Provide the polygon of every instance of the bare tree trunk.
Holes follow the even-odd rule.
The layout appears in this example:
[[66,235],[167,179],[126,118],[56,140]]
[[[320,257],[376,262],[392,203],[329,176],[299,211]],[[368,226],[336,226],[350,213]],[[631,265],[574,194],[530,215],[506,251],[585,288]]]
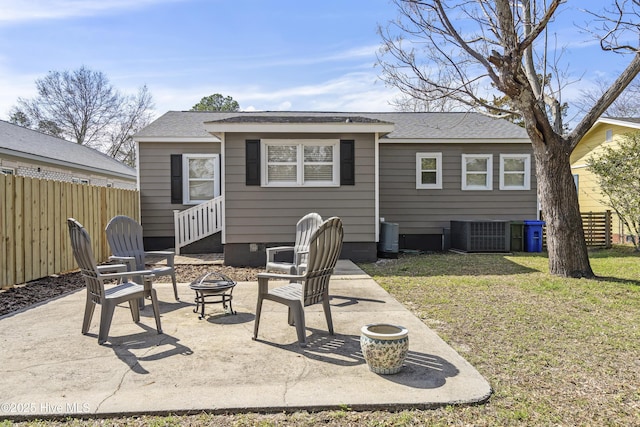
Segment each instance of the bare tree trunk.
[[541,203],[543,219],[546,223],[547,231],[547,247],[549,255],[549,269],[551,274],[567,277],[580,277],[591,278],[595,277],[591,268],[585,243],[583,230],[577,195],[569,160],[570,152],[561,138],[555,134],[550,134],[544,142],[537,140],[533,144],[537,175],[538,194],[542,196]]

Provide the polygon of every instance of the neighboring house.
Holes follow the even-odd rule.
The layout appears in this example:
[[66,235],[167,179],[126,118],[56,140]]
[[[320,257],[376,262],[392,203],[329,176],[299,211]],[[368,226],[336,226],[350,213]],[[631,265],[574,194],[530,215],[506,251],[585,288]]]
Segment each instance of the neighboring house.
[[134,169],[94,149],[0,120],[0,173],[36,178],[128,189],[137,189],[137,175]]
[[358,262],[376,260],[381,220],[398,224],[401,249],[442,250],[445,232],[452,220],[513,220],[536,219],[537,209],[536,186],[531,144],[524,129],[509,122],[473,113],[342,113],[318,112],[168,112],[135,135],[139,162],[139,184],[145,244],[152,248],[173,247],[177,228],[194,232],[194,224],[175,226],[174,210],[181,211],[212,199],[218,201],[203,210],[196,206],[188,221],[220,212],[221,231],[184,249],[195,252],[222,251],[227,265],[259,265],[265,262],[265,247],[294,241],[295,222],[306,213],[316,211],[323,217],[338,216],[343,219],[345,232],[342,256]]
[[[601,212],[613,209],[606,204],[606,199],[602,194],[597,180],[597,176],[590,171],[587,166],[588,159],[592,156],[601,154],[603,147],[608,146],[615,147],[619,138],[625,134],[640,131],[640,118],[613,118],[603,117],[598,120],[581,140],[571,154],[570,159],[573,174],[577,189],[580,208],[581,212]],[[617,215],[613,215],[612,219],[613,233],[613,241],[619,243],[624,242],[627,233]]]

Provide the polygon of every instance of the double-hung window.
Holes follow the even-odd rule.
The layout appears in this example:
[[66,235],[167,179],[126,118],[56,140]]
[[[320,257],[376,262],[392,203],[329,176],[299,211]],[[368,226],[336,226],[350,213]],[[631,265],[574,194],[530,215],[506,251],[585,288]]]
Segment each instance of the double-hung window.
[[442,153],[416,153],[416,189],[442,189]]
[[530,154],[500,154],[500,190],[530,190]]
[[183,184],[184,204],[195,204],[207,201],[219,196],[219,154],[182,154],[184,176],[183,174]]
[[492,159],[494,157],[490,154],[462,154],[462,190],[492,190],[492,170],[493,172]]
[[262,143],[261,155],[262,167],[262,182],[264,186],[279,186],[283,187],[294,186],[339,186],[339,140],[287,140],[265,139]]

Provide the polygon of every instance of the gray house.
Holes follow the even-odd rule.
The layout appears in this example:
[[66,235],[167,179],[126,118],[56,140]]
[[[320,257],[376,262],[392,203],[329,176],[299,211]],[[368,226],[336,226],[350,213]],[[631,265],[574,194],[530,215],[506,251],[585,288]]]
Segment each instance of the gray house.
[[452,220],[512,221],[536,218],[537,206],[535,175],[530,141],[523,129],[509,122],[471,113],[352,113],[306,112],[168,112],[135,135],[138,151],[141,213],[146,245],[151,248],[177,247],[182,252],[223,251],[226,265],[261,265],[265,261],[265,247],[293,242],[295,222],[306,213],[314,211],[325,217],[341,216],[345,231],[342,257],[358,261],[376,260],[381,221],[398,224],[399,244],[402,249],[441,250],[446,247],[446,236]]
[[136,189],[137,174],[134,169],[94,149],[0,120],[0,173],[26,177],[78,183],[127,189]]

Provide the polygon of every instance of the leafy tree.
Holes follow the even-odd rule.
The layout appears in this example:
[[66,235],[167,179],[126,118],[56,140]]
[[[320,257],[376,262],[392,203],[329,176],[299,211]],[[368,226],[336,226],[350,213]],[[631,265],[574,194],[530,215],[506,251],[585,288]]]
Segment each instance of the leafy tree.
[[123,95],[112,86],[104,73],[91,70],[83,66],[75,71],[51,71],[43,78],[36,80],[37,96],[31,99],[19,98],[10,115],[10,122],[102,150],[121,160],[128,161],[129,155],[123,155],[123,144],[133,133],[149,123],[152,99],[146,87],[141,88],[137,95],[131,96]]
[[588,169],[596,174],[600,189],[608,204],[618,215],[625,226],[633,234],[632,239],[637,251],[640,250],[640,242],[638,238],[640,234],[640,175],[638,171],[640,167],[640,132],[633,132],[622,136],[618,141],[617,146],[605,145],[601,152],[587,160]]
[[[384,44],[378,61],[385,81],[407,95],[421,99],[451,98],[479,111],[501,117],[515,114],[520,116],[532,143],[541,208],[547,227],[547,240],[550,273],[567,277],[595,277],[589,261],[578,202],[570,166],[570,154],[585,134],[640,71],[640,57],[637,46],[626,45],[621,41],[638,39],[638,16],[640,0],[612,0],[609,7],[588,16],[597,20],[591,31],[599,36],[601,49],[622,54],[627,51],[631,57],[629,64],[590,108],[570,133],[563,124],[563,103],[560,95],[567,82],[561,65],[561,50],[549,50],[548,39],[554,36],[553,25],[563,0],[393,0],[399,11],[399,18],[378,29]],[[501,102],[495,104],[491,95],[496,93]]]
[[229,96],[224,97],[223,95],[217,93],[212,95],[204,97],[196,104],[191,108],[191,111],[214,111],[231,112],[235,112],[239,111],[240,107],[237,101],[233,100],[233,98]]

